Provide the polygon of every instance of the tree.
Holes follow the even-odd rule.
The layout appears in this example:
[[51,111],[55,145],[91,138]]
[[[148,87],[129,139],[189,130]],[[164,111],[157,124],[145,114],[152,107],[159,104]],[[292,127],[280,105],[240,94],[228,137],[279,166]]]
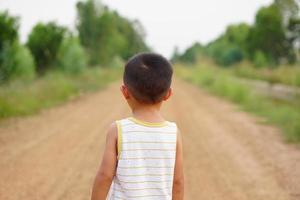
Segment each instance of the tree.
[[127,19],[120,16],[118,17],[120,17],[118,21],[117,27],[119,27],[119,31],[124,39],[123,39],[125,42],[125,46],[123,46],[122,55],[121,57],[126,60],[127,59],[137,53],[141,51],[148,51],[149,49],[145,43],[144,39],[146,34],[144,28],[141,23],[137,20],[135,20],[131,21]]
[[297,0],[275,0],[274,3],[279,9],[279,10],[281,13],[283,21],[283,23],[285,27],[288,26],[290,18],[298,18],[299,16],[299,0],[297,3]]
[[199,57],[203,54],[204,50],[203,46],[199,43],[197,42],[185,50],[182,55],[177,55],[177,61],[179,61],[189,63],[195,63]]
[[118,57],[125,59],[140,51],[144,51],[148,49],[144,41],[144,30],[141,24],[137,20],[131,21],[121,16],[115,11],[113,11],[108,8],[93,0],[89,0],[86,2],[79,2],[77,5],[77,27],[80,40],[90,56],[90,65],[102,64],[107,65],[114,57]]
[[241,61],[245,58],[248,57],[247,45],[249,32],[250,31],[250,27],[248,24],[244,23],[239,23],[241,24],[234,24],[227,27],[225,32],[215,40],[210,43],[205,47],[205,51],[207,55],[211,57],[216,63],[221,65],[226,66],[232,65]]
[[18,39],[18,33],[19,23],[19,19],[16,17],[9,16],[8,12],[6,11],[4,12],[0,12],[0,66],[3,61],[4,57],[3,52],[6,45],[11,45],[14,41]]
[[265,54],[269,62],[277,64],[284,58],[286,58],[288,52],[291,47],[287,42],[281,14],[279,8],[274,4],[267,7],[263,7],[257,12],[254,26],[250,30],[248,38],[248,51],[252,60],[256,51],[260,51]]
[[37,66],[37,70],[41,73],[50,68],[54,67],[55,63],[57,59],[57,54],[61,44],[65,36],[65,34],[67,30],[63,27],[58,25],[54,22],[51,22],[46,24],[40,23],[39,23],[35,26],[34,27],[29,35],[28,42],[27,40],[27,45],[29,48],[35,59]]
[[300,17],[298,18],[291,18],[289,21],[288,27],[287,30],[287,35],[289,43],[294,47],[294,51],[289,53],[290,57],[290,60],[295,60],[300,61]]
[[228,66],[236,63],[241,61],[244,57],[242,49],[236,44],[227,40],[226,37],[222,36],[208,45],[206,49],[206,53],[211,57],[212,57],[215,62],[223,66]]
[[279,9],[281,13],[282,17],[288,44],[293,48],[289,48],[287,58],[291,63],[296,61],[296,60],[300,61],[300,27],[300,1],[294,0],[275,0],[275,4]]
[[85,2],[78,2],[76,6],[77,8],[77,17],[76,26],[79,34],[79,38],[81,43],[86,49],[87,52],[90,57],[90,63],[93,64],[97,64],[98,62],[98,56],[100,49],[99,41],[100,39],[100,32],[102,27],[98,27],[98,17],[99,13],[103,8],[100,6],[96,7],[95,2],[96,1],[90,0],[89,0]]
[[18,37],[19,19],[16,17],[9,16],[8,12],[6,11],[4,12],[0,12],[0,51],[3,49],[4,43],[9,42],[7,43],[11,43],[17,39]]
[[78,73],[82,71],[83,69],[87,67],[87,58],[83,48],[80,43],[78,39],[79,38],[72,37],[70,36],[63,41],[59,49],[57,59],[58,63],[57,68],[67,73]]
[[20,78],[30,79],[34,77],[35,73],[35,64],[33,58],[28,49],[20,44],[18,40],[18,35],[19,21],[18,17],[9,16],[8,12],[6,11],[4,12],[0,12],[0,82],[4,82],[17,77]]
[[247,39],[249,34],[250,28],[250,27],[248,24],[244,23],[240,23],[240,24],[228,26],[225,33],[224,38],[226,40],[231,44],[239,48],[243,55],[245,58],[248,53],[247,52]]
[[[257,13],[255,19],[255,23],[251,26],[245,23],[228,26],[224,33],[204,47],[202,51],[203,52],[219,64],[226,66],[239,62],[246,58],[252,61],[259,67],[274,64],[274,65],[288,62],[292,63],[296,60],[300,60],[300,20],[299,3],[295,0],[275,0],[275,2],[269,6],[260,8]],[[189,48],[181,55],[176,55],[177,60],[186,60],[191,61],[195,60],[194,48]]]

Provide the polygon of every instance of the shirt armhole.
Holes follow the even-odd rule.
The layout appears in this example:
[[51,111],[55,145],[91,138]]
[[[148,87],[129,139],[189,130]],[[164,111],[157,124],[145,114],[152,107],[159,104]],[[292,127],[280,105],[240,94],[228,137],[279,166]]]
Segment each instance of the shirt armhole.
[[177,150],[177,146],[179,137],[181,137],[180,133],[181,135],[181,133],[177,125],[178,124],[175,124],[176,128],[176,148]]
[[117,155],[118,153],[117,157],[119,161],[122,149],[122,131],[120,121],[116,121],[118,135],[117,133],[118,137],[117,138],[117,150],[118,152]]

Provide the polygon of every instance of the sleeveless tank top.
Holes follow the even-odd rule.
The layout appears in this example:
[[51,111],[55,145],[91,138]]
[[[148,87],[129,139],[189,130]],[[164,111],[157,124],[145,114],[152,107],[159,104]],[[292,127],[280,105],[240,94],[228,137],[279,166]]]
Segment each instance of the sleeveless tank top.
[[118,129],[118,161],[116,173],[107,199],[112,200],[129,200],[133,199],[154,200],[172,200],[172,195],[173,179],[176,151],[177,131],[177,127],[175,123],[166,121],[161,123],[151,123],[138,120],[132,117],[116,121]]

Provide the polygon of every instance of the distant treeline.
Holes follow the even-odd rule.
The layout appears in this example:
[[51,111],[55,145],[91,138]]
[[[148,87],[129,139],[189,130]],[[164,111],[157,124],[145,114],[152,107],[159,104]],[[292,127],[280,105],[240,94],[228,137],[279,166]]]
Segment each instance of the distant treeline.
[[41,75],[52,69],[70,73],[78,73],[88,66],[111,66],[120,63],[135,53],[149,49],[144,40],[145,33],[141,24],[136,20],[130,20],[122,16],[95,0],[79,1],[76,6],[77,10],[76,31],[73,32],[55,22],[41,23],[36,24],[32,29],[25,44],[21,44],[19,37],[19,18],[11,15],[6,11],[0,11],[0,83],[16,78],[32,79],[38,75]]
[[183,52],[182,54],[175,48],[172,60],[175,62],[183,62],[194,63],[201,57],[210,57],[218,64],[224,66],[229,66],[242,61],[243,60],[250,60],[256,67],[273,66],[280,64],[295,63],[300,61],[300,18],[299,5],[296,0],[275,0],[275,2],[268,6],[260,8],[256,14],[254,25],[251,25],[244,23],[228,26],[225,32],[216,39],[206,45],[201,45],[199,42],[194,44]]

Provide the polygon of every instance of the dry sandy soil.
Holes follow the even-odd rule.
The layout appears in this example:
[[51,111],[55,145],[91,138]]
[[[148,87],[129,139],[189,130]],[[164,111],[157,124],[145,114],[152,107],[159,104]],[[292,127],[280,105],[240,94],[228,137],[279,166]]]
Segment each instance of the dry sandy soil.
[[[259,123],[259,119],[243,112],[230,103],[212,96],[190,84],[177,80],[174,85],[175,94],[163,109],[166,118],[177,122],[182,132],[184,144],[186,185],[186,200],[293,200],[300,199],[300,149],[293,145],[284,143],[279,132],[276,128]],[[100,161],[105,140],[105,131],[111,122],[129,115],[129,111],[119,92],[118,83],[113,83],[104,90],[93,94],[89,94],[65,104],[42,112],[33,116],[2,121],[0,127],[0,200],[88,200],[90,197],[92,182]]]

